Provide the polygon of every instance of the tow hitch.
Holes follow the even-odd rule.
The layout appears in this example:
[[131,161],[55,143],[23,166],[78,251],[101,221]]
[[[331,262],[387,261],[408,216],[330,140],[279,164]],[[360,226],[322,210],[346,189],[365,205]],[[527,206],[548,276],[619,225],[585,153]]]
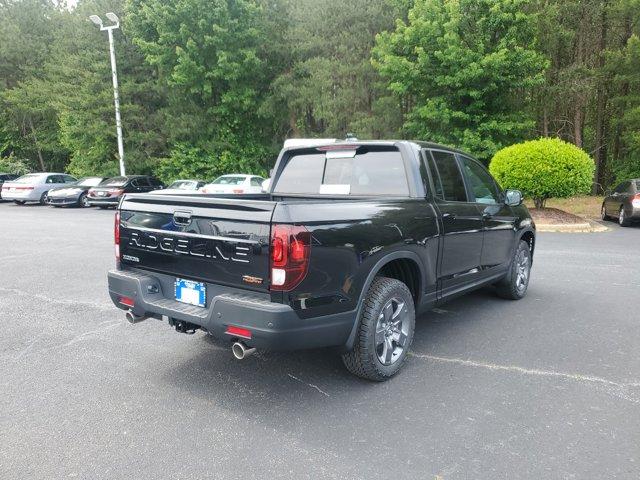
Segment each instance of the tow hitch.
[[194,334],[196,330],[200,329],[200,326],[192,323],[176,319],[169,317],[168,322],[170,326],[174,327],[177,332],[187,334]]

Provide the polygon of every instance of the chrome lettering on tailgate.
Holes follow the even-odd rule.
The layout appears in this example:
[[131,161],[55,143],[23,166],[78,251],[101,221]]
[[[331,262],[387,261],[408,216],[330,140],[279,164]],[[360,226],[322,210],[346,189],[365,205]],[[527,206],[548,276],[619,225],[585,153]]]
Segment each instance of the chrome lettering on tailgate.
[[137,229],[130,234],[129,246],[154,251],[159,251],[218,260],[245,263],[250,263],[249,256],[253,245],[260,245],[257,241],[221,237],[212,237],[198,234],[180,233],[174,233],[179,238],[168,236],[163,232],[161,234],[151,229]]

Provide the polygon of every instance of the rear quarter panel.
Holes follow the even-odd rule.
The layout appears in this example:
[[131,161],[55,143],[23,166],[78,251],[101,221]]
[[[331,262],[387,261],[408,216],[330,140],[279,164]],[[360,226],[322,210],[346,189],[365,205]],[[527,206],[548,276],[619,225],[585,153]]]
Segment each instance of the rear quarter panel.
[[350,311],[355,309],[368,277],[378,262],[386,256],[399,252],[419,259],[422,273],[421,292],[435,291],[438,250],[438,228],[435,210],[423,199],[405,198],[401,199],[307,202],[280,204],[274,213],[273,223],[286,223],[303,224],[312,234],[312,244],[309,271],[302,283],[294,291],[283,294],[282,301],[291,305],[302,318]]

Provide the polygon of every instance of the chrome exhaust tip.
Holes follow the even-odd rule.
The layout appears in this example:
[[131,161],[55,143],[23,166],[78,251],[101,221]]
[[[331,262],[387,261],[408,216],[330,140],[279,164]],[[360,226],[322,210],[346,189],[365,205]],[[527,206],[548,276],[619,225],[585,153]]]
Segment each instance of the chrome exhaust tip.
[[255,353],[257,348],[250,348],[241,342],[234,342],[232,345],[232,352],[234,356],[237,360],[241,360]]
[[134,324],[139,323],[149,318],[150,317],[144,316],[139,316],[135,314],[131,311],[127,311],[125,314],[126,319],[130,324]]

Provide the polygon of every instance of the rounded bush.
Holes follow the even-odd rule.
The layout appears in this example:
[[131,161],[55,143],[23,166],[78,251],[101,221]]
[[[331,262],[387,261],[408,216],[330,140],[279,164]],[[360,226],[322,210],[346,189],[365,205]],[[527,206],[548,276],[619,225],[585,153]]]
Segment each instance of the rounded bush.
[[587,153],[574,145],[555,138],[543,138],[538,140],[524,142],[507,147],[497,152],[490,162],[489,170],[503,188],[519,189],[526,196],[534,199],[536,208],[544,208],[546,198],[564,198],[576,195],[589,193],[592,185],[595,166],[594,162]]

